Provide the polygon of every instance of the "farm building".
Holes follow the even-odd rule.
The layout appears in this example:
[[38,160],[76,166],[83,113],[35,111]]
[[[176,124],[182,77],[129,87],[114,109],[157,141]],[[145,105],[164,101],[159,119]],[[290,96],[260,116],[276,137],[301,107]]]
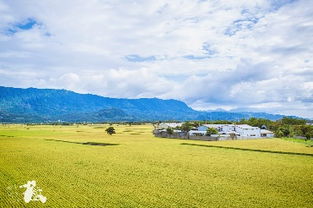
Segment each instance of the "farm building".
[[261,129],[260,132],[261,137],[265,137],[269,138],[274,137],[274,133],[270,131],[265,129]]
[[260,138],[261,136],[260,132],[260,128],[256,127],[253,127],[249,125],[245,125],[245,124],[243,125],[235,125],[235,131],[239,134],[241,138]]
[[205,136],[206,134],[206,129],[205,131],[197,130],[191,130],[187,133],[191,136]]
[[158,123],[157,129],[161,129],[174,128],[181,127],[182,125],[182,123],[160,123],[159,125]]
[[[166,137],[166,128],[170,128],[174,129],[173,134],[169,137],[175,137],[175,135],[180,137],[180,138],[184,137],[188,138],[197,137],[203,138],[208,137],[213,137],[218,140],[237,139],[242,139],[265,138],[269,138],[274,137],[274,133],[266,129],[260,129],[259,127],[255,127],[245,124],[241,124],[237,125],[233,124],[206,124],[202,125],[197,128],[193,128],[188,132],[184,132],[173,128],[181,127],[183,123],[160,123],[155,130],[155,134],[162,134],[162,137]],[[211,136],[206,135],[208,128],[213,128],[217,130],[218,134],[214,135],[209,135]]]
[[208,128],[214,128],[218,131],[220,135],[231,135],[231,134],[235,135],[238,139],[251,138],[256,138],[265,137],[269,138],[274,136],[273,132],[269,131],[265,129],[261,129],[257,127],[253,127],[249,125],[243,124],[238,125],[230,124],[206,124],[199,127],[198,126],[198,131],[202,132],[203,131],[207,131]]
[[207,131],[208,128],[214,128],[218,130],[219,132],[222,131],[223,126],[225,126],[225,124],[205,124],[203,125],[198,127],[198,130],[201,131]]

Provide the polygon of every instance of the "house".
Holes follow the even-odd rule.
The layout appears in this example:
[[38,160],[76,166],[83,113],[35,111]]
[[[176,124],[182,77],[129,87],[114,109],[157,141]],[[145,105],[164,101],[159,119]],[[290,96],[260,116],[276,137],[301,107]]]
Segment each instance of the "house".
[[274,133],[270,131],[265,129],[261,129],[260,132],[261,137],[271,138],[274,137]]
[[223,127],[224,126],[227,124],[205,124],[203,125],[198,127],[198,130],[201,131],[207,131],[208,128],[214,128],[219,132],[221,132]]
[[259,138],[261,137],[260,128],[256,127],[253,127],[249,125],[243,124],[241,125],[235,125],[235,132],[239,133],[240,137],[243,138]]
[[208,127],[204,125],[200,126],[196,129],[199,131],[207,131]]
[[205,136],[207,131],[192,130],[191,130],[188,132],[189,136]]
[[161,123],[155,131],[160,132],[158,133],[166,134],[166,128],[172,128],[174,129],[173,133],[170,137],[189,138],[189,136],[193,137],[206,136],[208,128],[213,128],[217,130],[218,134],[209,136],[212,137],[216,137],[216,140],[250,139],[257,138],[270,138],[274,137],[274,133],[264,128],[267,128],[262,125],[263,129],[245,124],[238,124],[240,125],[232,124],[205,124],[200,126],[196,128],[192,128],[188,133],[174,128],[182,127],[182,123]]
[[161,129],[174,128],[181,127],[182,125],[182,123],[160,123],[157,127],[157,129]]
[[[201,126],[196,130],[201,131],[207,131],[208,128],[214,128],[218,131],[220,135],[225,135],[234,138],[234,137],[239,139],[244,138],[260,138],[261,136],[261,129],[257,127],[253,127],[249,125],[245,124],[236,125],[234,124],[206,124]],[[271,137],[270,132],[266,132],[266,137]]]

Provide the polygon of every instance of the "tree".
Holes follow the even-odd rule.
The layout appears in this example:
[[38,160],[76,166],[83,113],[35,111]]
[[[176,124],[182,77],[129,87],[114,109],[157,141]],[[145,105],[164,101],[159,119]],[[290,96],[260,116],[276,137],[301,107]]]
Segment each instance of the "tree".
[[312,136],[312,133],[309,132],[305,134],[305,141],[310,140]]
[[111,134],[116,134],[114,127],[108,127],[105,131],[108,133],[106,134],[113,135]]
[[293,128],[291,126],[287,125],[282,125],[284,126],[280,126],[275,132],[275,136],[278,137],[292,137],[294,132],[293,133]]
[[275,137],[282,138],[280,137],[284,137],[284,133],[279,129],[275,131]]
[[302,119],[300,119],[289,117],[283,117],[281,120],[282,124],[295,125],[304,125],[306,124],[306,120]]
[[235,133],[231,133],[229,134],[231,139],[233,140],[237,138],[237,137]]
[[181,129],[181,130],[185,132],[189,132],[191,130],[192,126],[189,122],[186,122],[182,124]]
[[207,136],[211,136],[213,134],[218,134],[218,131],[214,128],[208,128],[206,134]]
[[166,129],[167,134],[172,135],[173,133],[173,129],[169,127]]

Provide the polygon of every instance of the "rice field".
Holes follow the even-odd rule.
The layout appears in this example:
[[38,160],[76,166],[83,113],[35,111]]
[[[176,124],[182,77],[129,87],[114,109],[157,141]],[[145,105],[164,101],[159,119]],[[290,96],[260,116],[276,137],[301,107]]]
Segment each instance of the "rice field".
[[[105,133],[106,125],[45,126],[41,125],[34,126],[18,125],[0,125],[0,207],[143,207],[239,207],[255,207],[308,208],[313,207],[313,148],[309,145],[281,139],[268,139],[225,141],[213,142],[155,138],[152,134],[153,125],[114,125],[117,134],[110,136]],[[23,199],[24,189],[19,187],[31,180],[36,181],[38,187],[42,188],[42,194],[48,199],[44,204],[39,201],[31,201],[27,204]]]

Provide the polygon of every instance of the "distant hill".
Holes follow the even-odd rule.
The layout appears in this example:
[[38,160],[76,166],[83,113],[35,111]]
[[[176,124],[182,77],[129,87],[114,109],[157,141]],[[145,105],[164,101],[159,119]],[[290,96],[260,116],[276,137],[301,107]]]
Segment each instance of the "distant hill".
[[279,119],[283,117],[282,115],[276,115],[264,113],[242,112],[227,112],[229,111],[211,112],[197,111],[191,108],[181,101],[171,99],[166,100],[155,98],[144,98],[136,99],[114,98],[105,97],[89,94],[81,94],[66,90],[46,89],[41,89],[31,88],[25,89],[0,86],[0,122],[15,122],[19,123],[28,122],[52,122],[56,121],[79,122],[131,121],[146,121],[169,120],[235,120],[252,117],[265,118],[273,120]]

